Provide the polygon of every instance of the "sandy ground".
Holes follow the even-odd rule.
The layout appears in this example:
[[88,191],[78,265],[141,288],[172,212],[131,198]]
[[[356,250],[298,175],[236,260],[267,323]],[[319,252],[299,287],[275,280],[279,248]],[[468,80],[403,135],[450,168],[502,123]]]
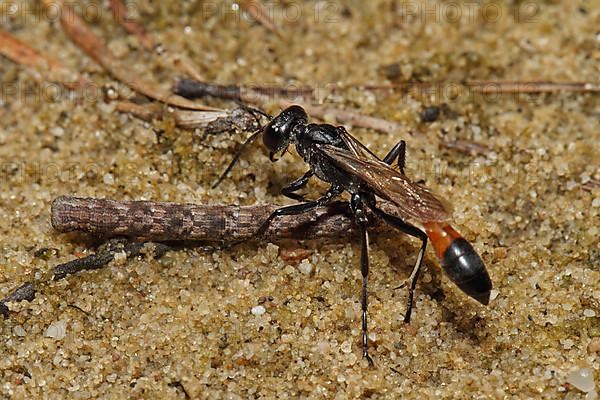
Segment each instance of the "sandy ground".
[[[456,227],[476,246],[488,266],[495,288],[490,306],[481,306],[460,292],[441,272],[432,250],[428,250],[411,325],[402,323],[407,291],[394,289],[406,280],[417,253],[419,243],[399,233],[371,237],[370,314],[371,352],[377,367],[369,370],[360,353],[360,300],[359,245],[353,237],[324,242],[250,243],[224,251],[179,250],[156,260],[146,258],[115,262],[108,267],[40,286],[35,301],[10,305],[10,318],[0,322],[0,394],[8,398],[537,398],[595,399],[569,383],[568,373],[591,367],[597,387],[600,382],[600,189],[600,105],[597,94],[568,93],[492,96],[464,92],[452,99],[449,88],[466,79],[598,81],[600,60],[600,7],[598,1],[457,5],[380,1],[275,2],[272,13],[283,34],[279,37],[231,10],[232,2],[135,2],[144,24],[171,52],[187,55],[208,81],[309,86],[319,89],[326,102],[401,123],[406,129],[390,135],[355,128],[351,132],[382,156],[402,137],[408,141],[408,176],[420,179],[454,204]],[[115,104],[103,98],[51,101],[30,74],[2,57],[0,73],[3,89],[0,105],[0,158],[2,162],[0,200],[0,298],[27,280],[41,280],[55,265],[94,252],[97,240],[81,235],[55,233],[50,224],[50,202],[64,194],[113,198],[204,203],[289,203],[278,191],[306,168],[293,154],[272,165],[259,145],[246,154],[231,178],[215,191],[209,187],[248,132],[209,136],[174,128],[172,121],[148,123],[115,111]],[[2,28],[65,63],[105,89],[128,92],[80,52],[49,19],[7,15],[4,9]],[[176,73],[165,69],[117,25],[100,4],[103,16],[91,22],[118,57],[140,75],[168,88]],[[351,89],[327,97],[329,85],[397,82],[411,80],[448,82],[423,96]],[[486,154],[468,154],[439,146],[442,141],[471,140],[488,147]],[[419,113],[425,106],[444,104],[449,108],[433,123],[421,123]],[[315,180],[310,191],[314,196],[326,187]],[[257,316],[250,311],[260,303],[266,312]],[[25,94],[30,86],[38,96]]]

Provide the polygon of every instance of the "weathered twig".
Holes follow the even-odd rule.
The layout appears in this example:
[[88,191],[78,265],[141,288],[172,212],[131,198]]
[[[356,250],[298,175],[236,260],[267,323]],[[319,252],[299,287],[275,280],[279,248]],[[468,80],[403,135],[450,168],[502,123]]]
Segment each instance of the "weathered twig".
[[[87,270],[99,269],[105,266],[115,259],[115,255],[119,253],[124,252],[127,258],[135,257],[141,255],[146,243],[129,243],[125,244],[123,241],[113,240],[101,247],[97,253],[59,265],[54,268],[52,280],[57,280],[64,279],[66,276]],[[38,281],[36,282],[28,282],[15,289],[0,301],[0,312],[5,318],[9,318],[9,310],[5,303],[11,302],[32,301],[35,297],[37,290],[36,286],[48,282]],[[171,248],[164,244],[154,244],[154,257],[159,258]]]
[[[117,201],[102,199],[68,197],[56,198],[52,204],[52,226],[60,232],[80,231],[106,237],[123,236],[147,240],[224,242],[234,243],[253,237],[263,221],[278,205],[250,206],[198,205],[141,201]],[[299,216],[282,216],[274,221],[266,234],[266,239],[309,239],[347,235],[355,229],[346,203],[340,202]],[[141,254],[146,243],[140,242],[127,243],[113,239],[92,255],[55,266],[51,280],[60,280],[71,274],[101,268],[115,259],[116,254],[124,252],[127,259]],[[34,299],[37,287],[41,282],[28,282],[14,290],[0,301],[0,314],[9,317],[8,302],[30,301]],[[159,258],[172,247],[155,242],[154,257]],[[386,230],[387,226],[374,217],[373,228],[380,231]],[[389,209],[389,205],[382,203],[382,208]]]
[[32,301],[35,297],[36,290],[34,285],[32,282],[28,282],[15,289],[8,295],[0,301],[0,312],[6,319],[9,315],[9,310],[5,303],[9,302]]
[[[233,99],[239,100],[242,96],[242,92],[247,91],[254,93],[265,95],[268,99],[281,98],[285,98],[289,100],[300,100],[316,101],[317,97],[314,89],[308,86],[294,86],[286,87],[282,86],[265,84],[261,85],[256,84],[252,85],[228,85],[208,83],[201,80],[194,80],[180,79],[176,84],[174,89],[192,97],[214,96],[218,98]],[[331,89],[335,91],[336,87]]]
[[[87,270],[99,269],[111,262],[117,253],[125,252],[127,258],[139,256],[146,243],[137,242],[124,244],[118,241],[109,241],[103,249],[99,253],[58,265],[54,269],[54,275],[53,280],[60,280],[71,274]],[[166,245],[162,244],[155,244],[154,251],[154,257],[159,258],[170,248]]]
[[277,27],[274,23],[269,17],[265,11],[262,5],[255,0],[240,0],[239,2],[242,8],[253,18],[267,29],[275,34],[279,34],[279,31]]
[[[104,199],[82,198],[64,196],[56,198],[52,204],[52,225],[59,232],[80,231],[106,237],[123,236],[155,241],[181,241],[232,242],[252,238],[268,215],[279,207],[274,205],[233,206],[229,205],[203,205],[168,203],[145,201],[117,201]],[[341,202],[296,216],[282,216],[274,220],[265,235],[265,239],[308,239],[346,235],[355,228],[346,203]],[[383,230],[387,228],[374,217],[374,227]],[[395,210],[388,205],[382,203],[383,209]]]
[[206,96],[210,96],[241,101],[247,103],[258,104],[262,104],[273,101],[277,102],[281,108],[285,108],[293,104],[298,104],[305,108],[309,115],[325,120],[330,119],[334,119],[337,123],[372,129],[386,133],[399,133],[402,126],[394,122],[379,118],[366,116],[357,112],[344,110],[328,106],[316,106],[311,104],[298,101],[292,101],[282,98],[277,97],[277,93],[272,93],[276,96],[275,98],[250,88],[246,89],[233,85],[221,85],[213,84],[187,79],[181,79],[176,82],[174,92],[186,98],[198,98]]
[[[278,205],[248,206],[198,205],[141,201],[117,201],[101,199],[68,197],[59,197],[52,203],[52,226],[60,232],[80,231],[106,237],[123,236],[149,240],[178,241],[236,242],[253,237],[264,220]],[[341,202],[298,216],[282,216],[274,221],[266,234],[267,239],[283,239],[288,238],[307,239],[347,235],[354,229],[347,205]],[[127,259],[141,254],[146,243],[140,242],[126,243],[113,239],[92,255],[55,266],[51,280],[60,280],[71,274],[101,268],[115,259],[115,255],[124,252]],[[8,302],[30,301],[34,299],[37,287],[41,282],[28,282],[18,287],[0,301],[0,314],[9,317]],[[154,257],[159,258],[171,247],[160,243],[154,243]],[[385,230],[387,226],[375,218],[374,229]]]
[[454,87],[462,87],[477,93],[487,93],[510,94],[520,93],[525,94],[535,94],[551,92],[600,92],[600,82],[565,82],[543,81],[493,80],[469,80],[460,82],[437,81],[423,82],[412,81],[400,82],[389,84],[343,84],[335,87],[336,91],[351,88],[361,88],[373,91],[383,90],[388,91],[401,91],[420,90],[430,95],[433,88],[444,88],[444,92],[447,88]]
[[38,81],[48,80],[61,83],[70,88],[73,88],[87,81],[78,74],[71,71],[55,59],[36,50],[7,32],[0,30],[0,54],[8,58],[14,62],[27,68],[32,71],[34,78]]
[[563,91],[570,92],[600,92],[600,83],[588,82],[563,82],[541,81],[505,81],[483,80],[471,80],[465,82],[465,85],[470,87],[479,92],[484,93],[514,93],[533,94],[549,92],[559,92]]
[[[140,79],[136,73],[126,66],[119,62],[106,46],[104,40],[93,32],[84,21],[84,20],[74,13],[60,13],[60,20],[63,30],[75,44],[89,56],[99,64],[110,74],[118,80],[127,85],[136,91],[148,97],[171,105],[189,109],[199,110],[218,111],[218,109],[194,102],[158,88],[156,84]],[[47,5],[57,2],[57,0],[41,0]],[[57,5],[53,4],[53,8]]]
[[444,140],[440,141],[440,147],[450,149],[456,150],[460,152],[469,154],[474,155],[488,155],[491,150],[486,146],[480,143],[474,141],[463,139],[459,139],[452,141],[448,141]]
[[110,5],[114,17],[121,26],[128,32],[136,36],[140,42],[146,49],[150,50],[154,48],[155,42],[153,38],[139,22],[130,18],[128,9],[122,0],[110,0]]
[[[451,86],[462,87],[477,93],[516,94],[514,93],[533,94],[564,91],[569,92],[600,92],[600,83],[588,82],[521,81],[472,80],[461,82],[451,82],[443,81],[421,82],[411,81],[388,84],[342,84],[328,85],[327,90],[331,93],[338,93],[345,90],[358,88],[371,91],[400,91],[421,90],[428,94],[437,87],[446,89]],[[256,93],[265,95],[271,98],[285,98],[289,100],[318,100],[315,90],[308,86],[294,86],[286,87],[275,85],[221,85],[198,82],[194,83],[190,82],[181,82],[181,91],[190,90],[190,94],[194,93],[199,97],[208,95],[223,98],[234,98],[247,97]],[[184,87],[189,83],[190,87]]]
[[119,102],[117,105],[117,110],[131,114],[145,121],[161,120],[168,116],[172,116],[177,126],[187,129],[203,128],[207,135],[220,133],[237,129],[241,131],[252,131],[258,128],[256,119],[248,112],[242,108],[235,108],[230,110],[216,111],[203,111],[172,109],[167,109],[163,106],[158,104],[139,104],[128,102]]
[[156,48],[160,55],[158,62],[168,68],[174,68],[180,72],[190,76],[195,79],[203,79],[201,75],[191,61],[184,55],[178,52],[172,52],[167,49],[163,43],[158,50],[154,37],[144,27],[139,21],[132,19],[132,10],[127,8],[133,7],[134,3],[130,2],[127,6],[123,0],[110,0],[110,7],[116,20],[127,32],[136,36],[144,48],[148,50],[153,50]]

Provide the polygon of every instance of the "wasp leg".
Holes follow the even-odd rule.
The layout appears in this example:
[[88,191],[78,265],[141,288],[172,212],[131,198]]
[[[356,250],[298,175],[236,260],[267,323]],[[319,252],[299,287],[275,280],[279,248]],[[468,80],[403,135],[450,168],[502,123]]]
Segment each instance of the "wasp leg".
[[368,204],[372,211],[387,223],[401,231],[409,235],[420,239],[422,243],[415,265],[408,280],[410,281],[408,302],[404,322],[409,323],[412,311],[414,298],[414,293],[419,275],[422,268],[422,264],[427,244],[427,236],[425,232],[414,226],[405,222],[401,218],[388,214],[373,204],[368,202]]
[[389,165],[391,165],[397,157],[397,163],[399,167],[402,174],[404,174],[405,163],[406,149],[406,144],[404,140],[402,140],[396,144],[388,154],[384,157],[383,161]]
[[270,121],[274,118],[273,117],[262,110],[258,108],[250,106],[245,104],[241,101],[237,99],[234,99],[234,102],[241,108],[252,115],[255,119],[260,130],[261,128],[261,131],[263,127],[260,123],[260,118],[255,114],[257,114],[261,115],[265,117]]
[[215,183],[211,186],[214,190],[226,177],[235,165],[243,153],[247,146],[255,140],[263,131],[259,130],[254,133],[247,139],[242,144],[231,161]]
[[363,357],[367,359],[369,366],[373,367],[374,363],[368,352],[368,334],[367,311],[368,307],[367,296],[367,284],[369,268],[368,249],[369,245],[367,227],[368,220],[367,219],[360,194],[353,194],[351,200],[351,209],[354,214],[360,230],[361,242],[361,257],[360,261],[361,265],[362,283],[362,294],[361,298],[362,318],[362,347]]
[[292,205],[279,208],[269,215],[269,216],[262,224],[256,234],[259,237],[264,236],[272,221],[276,218],[283,215],[298,215],[304,213],[321,206],[328,204],[343,191],[341,188],[332,186],[322,197],[316,200]]
[[314,173],[309,169],[303,176],[292,182],[283,188],[282,187],[281,193],[285,196],[292,199],[299,201],[305,201],[304,196],[294,193],[298,190],[306,186],[308,182],[310,177],[312,177]]

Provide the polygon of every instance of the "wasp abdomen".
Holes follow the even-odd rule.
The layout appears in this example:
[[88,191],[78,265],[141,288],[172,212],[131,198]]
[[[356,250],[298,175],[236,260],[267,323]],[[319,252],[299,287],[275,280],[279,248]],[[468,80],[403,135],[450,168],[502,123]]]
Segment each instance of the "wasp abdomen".
[[490,292],[492,288],[492,284],[488,273],[482,260],[470,243],[466,240],[448,224],[444,223],[429,222],[424,224],[426,232],[430,239],[444,270],[451,280],[464,292],[481,303],[487,305],[489,302]]
[[491,280],[481,259],[469,242],[461,237],[452,241],[444,253],[441,262],[444,269],[449,277],[461,290],[481,303],[485,305],[489,304],[490,293],[492,286]]

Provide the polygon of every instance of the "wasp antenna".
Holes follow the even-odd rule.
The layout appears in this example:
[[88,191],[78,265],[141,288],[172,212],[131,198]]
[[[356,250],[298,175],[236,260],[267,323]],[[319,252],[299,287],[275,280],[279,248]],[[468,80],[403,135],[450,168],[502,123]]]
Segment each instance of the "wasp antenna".
[[222,182],[232,169],[239,159],[248,144],[252,143],[260,134],[263,130],[259,129],[248,138],[241,146],[225,170],[220,176],[218,180],[212,185],[212,189],[214,189]]
[[[259,108],[246,105],[242,101],[238,99],[234,99],[234,101],[238,106],[254,116],[258,123],[259,118],[254,114],[259,114],[265,117],[270,121],[274,118],[269,114]],[[260,122],[259,125],[260,127]]]

